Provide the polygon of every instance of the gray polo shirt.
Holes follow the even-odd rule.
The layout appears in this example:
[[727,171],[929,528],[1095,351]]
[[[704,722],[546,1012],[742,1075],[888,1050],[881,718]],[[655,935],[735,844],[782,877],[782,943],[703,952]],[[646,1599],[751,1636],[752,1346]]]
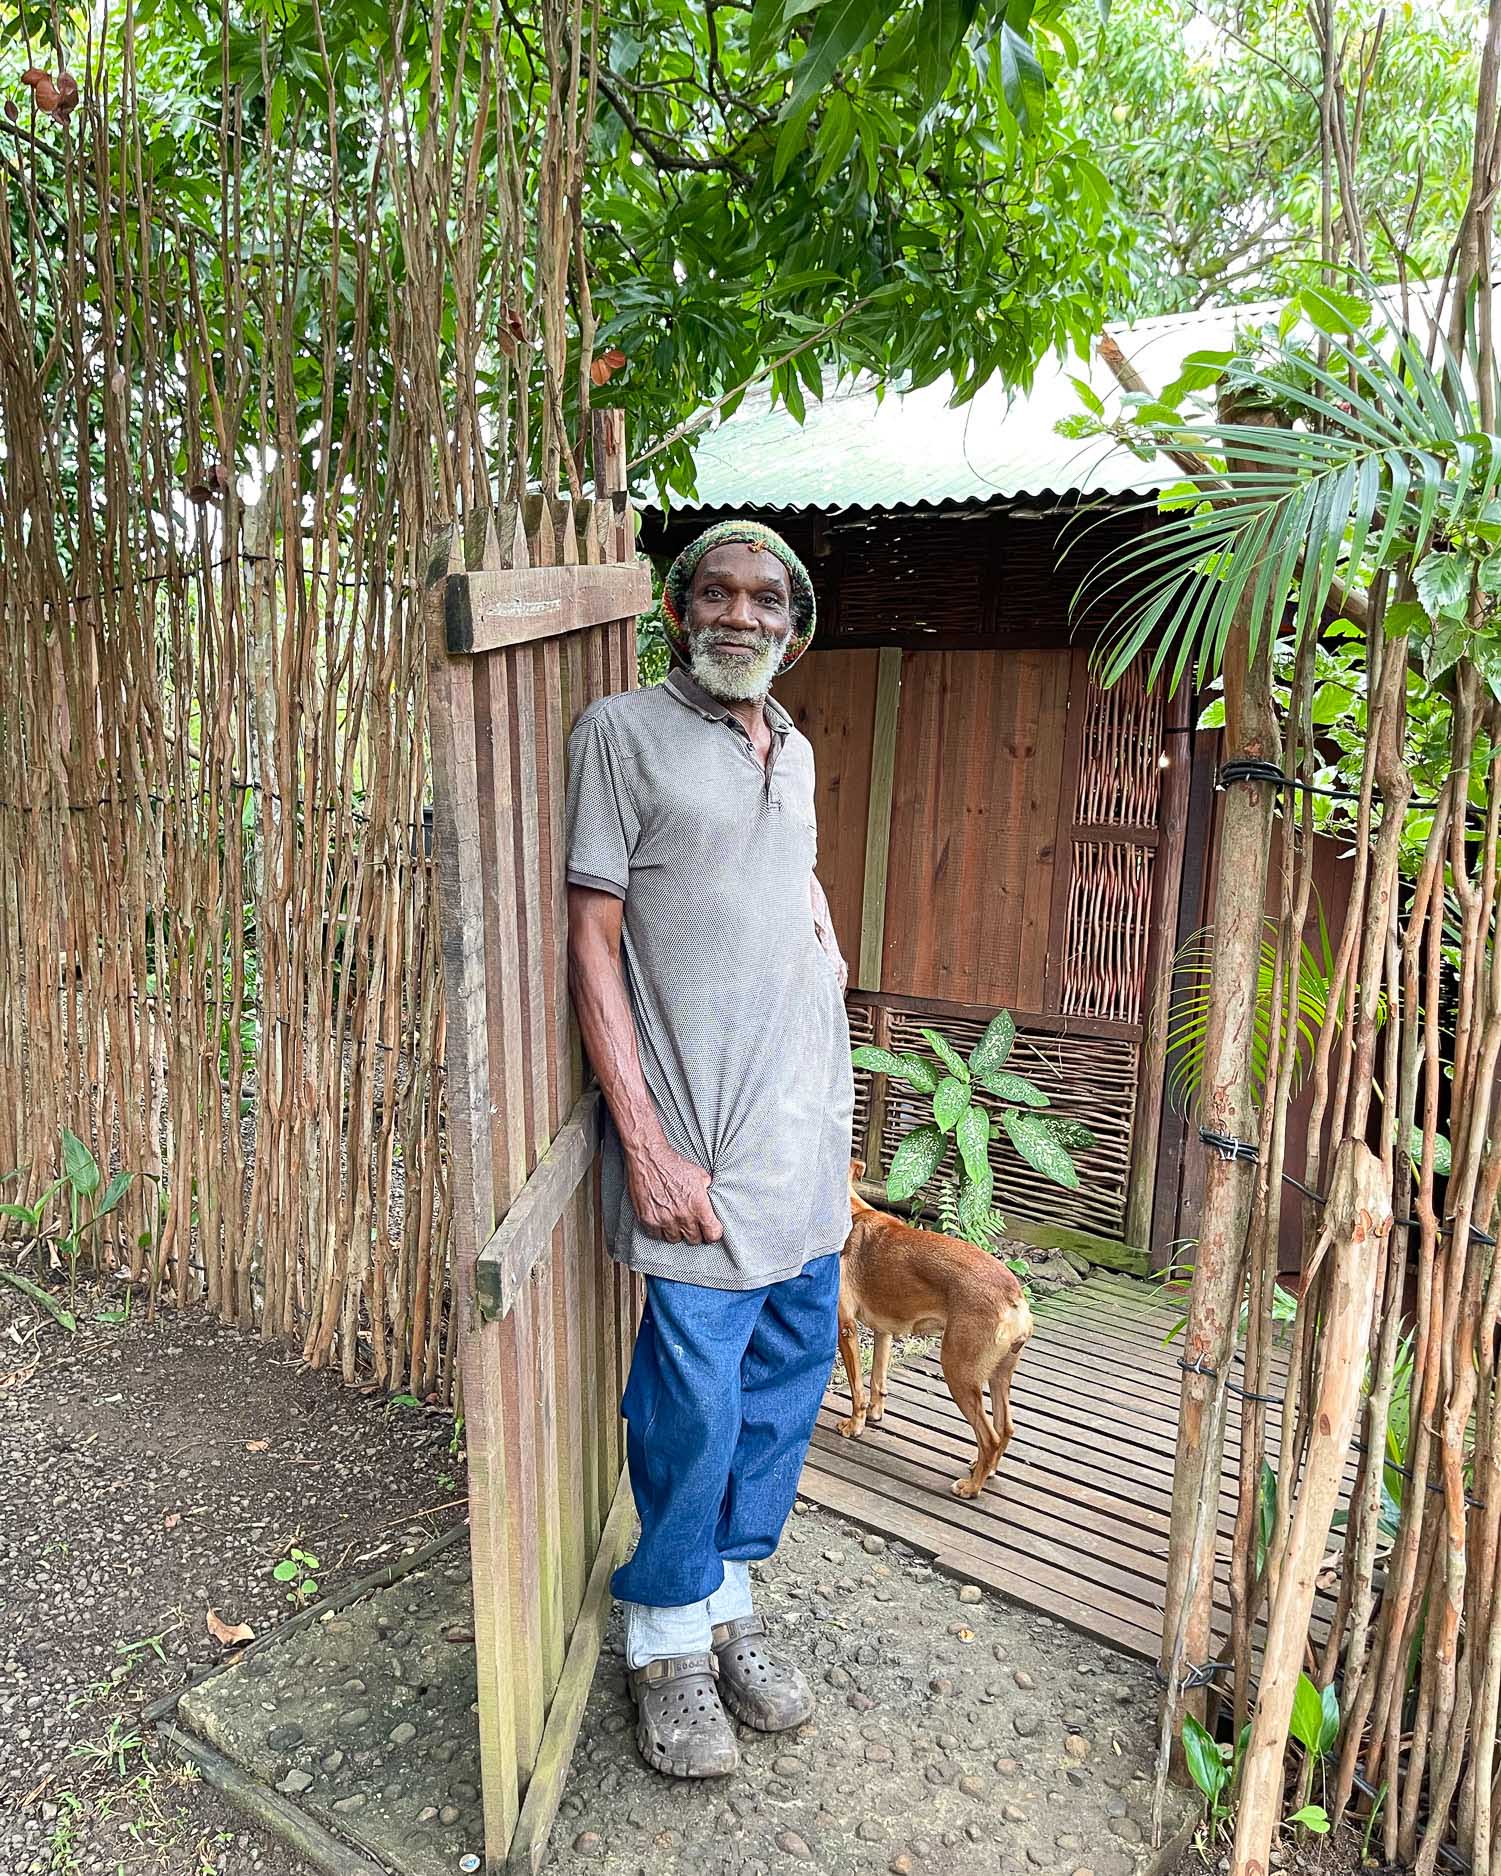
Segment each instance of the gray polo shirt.
[[614,1257],[640,1272],[733,1291],[793,1277],[806,1262],[840,1248],[849,1230],[848,1176],[853,1106],[849,1031],[836,969],[815,936],[810,887],[817,852],[812,747],[772,698],[764,706],[773,744],[764,768],[744,727],[685,671],[676,668],[663,685],[602,698],[581,713],[570,736],[567,811],[568,880],[623,898],[623,965],[645,1081],[671,1145],[711,1174],[710,1199],[725,1234],[717,1244],[675,1244],[651,1236],[637,1221],[627,1192],[619,1137],[607,1118],[603,1154],[604,1228]]

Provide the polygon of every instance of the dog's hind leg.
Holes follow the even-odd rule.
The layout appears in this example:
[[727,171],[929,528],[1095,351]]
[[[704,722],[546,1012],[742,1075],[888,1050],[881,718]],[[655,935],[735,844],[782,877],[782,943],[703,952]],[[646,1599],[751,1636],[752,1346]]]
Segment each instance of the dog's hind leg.
[[887,1395],[887,1375],[893,1340],[891,1332],[876,1332],[874,1342],[874,1349],[870,1388],[870,1404],[868,1417],[871,1424],[879,1424],[883,1418]]
[[962,1340],[950,1333],[945,1335],[942,1356],[942,1370],[951,1395],[974,1433],[977,1444],[977,1454],[970,1472],[955,1482],[952,1489],[956,1495],[967,1499],[976,1497],[999,1461],[1002,1442],[985,1409],[983,1393],[983,1369],[978,1377],[974,1371],[973,1351],[963,1347]]
[[997,1460],[1004,1454],[1010,1443],[1014,1430],[1010,1399],[1011,1379],[1027,1343],[1025,1337],[1013,1344],[991,1373],[989,1381],[992,1417],[1000,1443]]

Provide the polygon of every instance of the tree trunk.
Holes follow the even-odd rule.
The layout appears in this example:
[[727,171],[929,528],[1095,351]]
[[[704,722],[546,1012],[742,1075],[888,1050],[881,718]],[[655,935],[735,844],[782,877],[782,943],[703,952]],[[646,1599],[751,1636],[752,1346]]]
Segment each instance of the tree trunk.
[[1332,1241],[1333,1256],[1322,1341],[1322,1368],[1301,1492],[1277,1576],[1251,1739],[1245,1759],[1231,1876],[1266,1876],[1272,1835],[1281,1816],[1284,1781],[1283,1761],[1295,1690],[1301,1670],[1319,1563],[1324,1553],[1357,1414],[1378,1262],[1391,1222],[1390,1185],[1378,1159],[1361,1142],[1347,1138],[1338,1156],[1315,1261]]

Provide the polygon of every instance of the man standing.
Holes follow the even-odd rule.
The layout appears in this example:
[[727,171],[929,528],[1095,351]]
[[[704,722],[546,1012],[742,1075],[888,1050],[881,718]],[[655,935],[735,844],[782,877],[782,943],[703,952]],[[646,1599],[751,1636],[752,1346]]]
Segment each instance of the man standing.
[[570,983],[585,1046],[606,1100],[602,1181],[605,1232],[614,1257],[646,1277],[646,1301],[622,1406],[641,1541],[611,1585],[625,1606],[627,1663],[641,1754],[655,1769],[685,1778],[729,1774],[739,1761],[727,1714],[769,1733],[802,1724],[814,1706],[806,1679],[772,1650],[752,1605],[748,1565],[774,1551],[794,1499],[802,1463],[836,1350],[840,1251],[850,1226],[848,1183],[853,1097],[843,966],[817,878],[813,750],[767,689],[809,644],[816,610],[804,565],[770,528],[738,520],[711,527],[680,554],[667,575],[663,611],[676,666],[662,686],[600,699],[581,714],[570,737],[567,823]]

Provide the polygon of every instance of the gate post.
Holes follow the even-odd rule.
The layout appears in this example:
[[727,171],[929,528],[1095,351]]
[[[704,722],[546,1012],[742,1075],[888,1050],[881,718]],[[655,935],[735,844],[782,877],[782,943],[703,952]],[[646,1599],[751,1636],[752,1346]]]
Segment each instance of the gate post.
[[578,713],[597,697],[635,683],[634,618],[651,600],[649,568],[635,557],[619,412],[595,425],[596,499],[576,506],[541,496],[450,533],[429,567],[428,700],[446,1009],[445,1053],[449,1163],[454,1201],[450,1243],[466,1434],[487,1871],[535,1871],[544,1853],[609,1611],[609,1578],[631,1527],[618,1396],[637,1321],[631,1277],[605,1257],[595,1176],[601,1100],[585,1073],[568,1007],[563,822],[566,738]]

